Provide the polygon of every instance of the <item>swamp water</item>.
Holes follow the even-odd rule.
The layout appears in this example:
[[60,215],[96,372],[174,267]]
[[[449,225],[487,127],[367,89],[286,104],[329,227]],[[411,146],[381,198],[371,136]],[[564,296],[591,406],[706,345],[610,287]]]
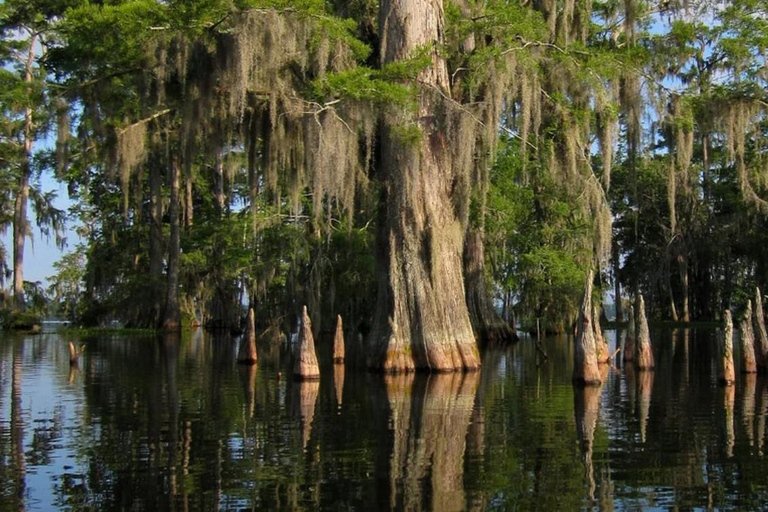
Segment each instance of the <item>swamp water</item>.
[[[583,508],[761,508],[768,505],[768,452],[766,426],[768,383],[763,376],[738,375],[736,386],[727,390],[717,385],[716,332],[679,330],[653,333],[657,367],[652,373],[605,367],[605,383],[599,388],[574,389],[571,384],[572,340],[553,338],[543,342],[550,360],[537,367],[535,346],[530,340],[484,353],[482,371],[468,374],[385,376],[330,366],[330,341],[317,343],[323,372],[320,383],[292,382],[287,357],[260,345],[258,368],[237,367],[235,341],[196,333],[173,343],[155,338],[105,336],[88,338],[78,368],[69,368],[65,333],[0,338],[0,510],[139,510],[290,509],[571,510]],[[608,331],[612,351],[616,333]]]

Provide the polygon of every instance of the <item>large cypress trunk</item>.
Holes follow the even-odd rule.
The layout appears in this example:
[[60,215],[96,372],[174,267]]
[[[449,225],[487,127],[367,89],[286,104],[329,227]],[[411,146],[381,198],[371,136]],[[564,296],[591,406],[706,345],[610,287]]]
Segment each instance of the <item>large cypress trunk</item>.
[[[445,126],[438,114],[443,95],[450,92],[446,63],[437,53],[443,33],[443,9],[441,0],[383,0],[380,4],[381,57],[383,65],[412,57],[418,48],[432,47],[432,64],[418,75],[421,90],[417,117],[388,115],[382,127],[381,171],[383,182],[381,196],[378,238],[378,301],[370,336],[369,367],[389,372],[411,371],[417,368],[435,371],[448,371],[479,368],[480,360],[466,304],[462,267],[462,257],[466,217],[466,206],[467,182],[453,173],[450,148]],[[399,126],[418,126],[422,136],[405,141]]]

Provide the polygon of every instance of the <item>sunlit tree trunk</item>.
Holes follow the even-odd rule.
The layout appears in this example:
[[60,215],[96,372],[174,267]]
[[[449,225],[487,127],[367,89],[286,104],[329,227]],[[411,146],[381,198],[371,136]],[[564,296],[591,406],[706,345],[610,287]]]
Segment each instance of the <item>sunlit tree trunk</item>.
[[[369,342],[368,367],[388,372],[409,371],[419,368],[434,371],[448,371],[479,368],[480,361],[466,303],[462,267],[462,256],[467,212],[458,207],[468,193],[466,180],[453,175],[450,146],[445,129],[436,116],[442,96],[450,91],[446,64],[436,48],[442,41],[444,18],[442,0],[383,0],[380,4],[381,61],[384,65],[413,57],[418,49],[426,47],[432,50],[432,64],[417,76],[421,89],[417,117],[388,115],[382,127],[381,171],[383,180],[380,201],[377,261],[378,265],[378,300]],[[412,133],[414,126],[419,129],[419,137],[404,137],[403,133]]]
[[[23,281],[23,269],[25,242],[29,229],[27,215],[29,192],[29,182],[31,171],[31,157],[33,142],[33,123],[31,106],[26,106],[24,113],[23,151],[20,169],[19,183],[14,202],[13,240],[14,248],[13,257],[14,289],[14,307],[21,310],[24,306]],[[33,68],[37,38],[37,34],[32,34],[30,39],[25,62],[25,83],[29,89],[33,80]]]

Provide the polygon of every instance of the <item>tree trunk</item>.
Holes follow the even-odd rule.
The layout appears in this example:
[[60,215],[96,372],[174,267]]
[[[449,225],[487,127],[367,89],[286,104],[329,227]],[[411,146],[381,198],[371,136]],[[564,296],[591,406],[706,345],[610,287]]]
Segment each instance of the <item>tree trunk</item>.
[[166,303],[162,329],[166,331],[177,331],[181,328],[179,301],[178,295],[179,279],[180,237],[180,192],[181,170],[178,161],[174,157],[171,167],[171,179],[169,212],[170,224],[170,237],[168,249],[168,265],[167,282]]
[[337,364],[343,364],[345,360],[345,343],[343,329],[343,324],[341,315],[337,315],[337,322],[334,335],[333,354],[333,362]]
[[768,368],[768,333],[766,330],[764,311],[762,301],[762,295],[760,289],[756,287],[755,296],[755,308],[753,320],[756,341],[755,346],[758,371],[765,373]]
[[651,342],[649,329],[646,316],[644,299],[641,294],[638,298],[637,319],[637,347],[636,362],[639,369],[644,370],[648,370],[653,369],[655,365]]
[[293,371],[294,378],[298,380],[314,380],[320,378],[319,366],[316,355],[314,339],[312,331],[312,324],[307,312],[307,307],[303,306],[299,331],[298,352]]
[[740,324],[740,336],[742,348],[742,359],[743,363],[741,373],[757,373],[757,368],[754,344],[754,335],[752,325],[752,308],[751,301],[748,301],[747,308]]
[[[32,107],[26,107],[24,114],[24,132],[23,149],[18,188],[14,202],[13,241],[14,245],[13,260],[14,284],[14,307],[18,310],[24,309],[23,274],[24,250],[26,237],[29,233],[27,214],[29,191],[29,180],[31,172],[31,157],[33,142],[33,130]],[[29,42],[29,46],[25,64],[25,83],[28,89],[33,81],[33,68],[37,35],[33,34]]]
[[575,384],[584,385],[600,385],[602,381],[597,362],[596,347],[592,322],[592,302],[591,298],[593,286],[593,273],[590,269],[587,277],[583,299],[579,313],[575,343],[574,357],[573,380]]
[[733,355],[733,325],[730,310],[725,310],[724,340],[722,356],[722,360],[719,378],[720,383],[727,386],[733,385],[735,381],[735,373]]
[[470,318],[475,335],[480,340],[486,343],[505,343],[518,341],[517,335],[511,328],[499,315],[494,307],[486,286],[486,281],[484,273],[484,238],[482,228],[474,231],[468,231],[466,235],[464,254],[466,297]]
[[240,364],[252,365],[257,363],[258,358],[256,348],[255,315],[252,306],[248,311],[246,321],[246,326],[240,344],[237,361]]
[[[388,372],[411,371],[417,368],[435,371],[471,370],[479,368],[480,361],[466,302],[462,268],[462,255],[467,212],[462,199],[468,197],[467,180],[453,174],[450,148],[443,124],[435,117],[442,97],[438,91],[450,92],[446,61],[437,53],[444,33],[442,0],[383,0],[380,5],[381,64],[401,61],[410,57],[420,48],[432,48],[432,65],[420,73],[417,81],[422,85],[417,118],[388,116],[382,128],[381,169],[383,183],[380,200],[377,260],[378,284],[377,306],[369,339],[368,367]],[[403,137],[404,127],[416,126],[420,132],[419,137]]]

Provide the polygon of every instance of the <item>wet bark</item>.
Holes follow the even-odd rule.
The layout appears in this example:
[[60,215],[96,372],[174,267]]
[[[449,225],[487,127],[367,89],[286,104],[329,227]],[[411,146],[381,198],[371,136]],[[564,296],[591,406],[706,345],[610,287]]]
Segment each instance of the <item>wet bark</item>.
[[742,351],[742,373],[753,373],[757,372],[757,365],[755,356],[754,335],[752,328],[752,306],[751,301],[748,301],[746,310],[740,324],[740,336]]
[[171,167],[171,179],[169,212],[170,224],[170,235],[168,249],[168,265],[165,309],[162,327],[163,331],[180,331],[181,323],[178,292],[179,284],[180,234],[180,193],[181,171],[178,161],[174,158]]
[[590,269],[587,277],[583,299],[579,313],[575,343],[573,378],[574,383],[580,385],[600,385],[602,382],[597,362],[596,347],[594,336],[594,329],[592,325],[592,303],[593,273]]
[[249,308],[246,320],[245,330],[240,343],[237,361],[240,364],[245,364],[252,365],[257,363],[258,358],[256,348],[255,321],[255,316],[253,308]]
[[726,310],[724,314],[725,318],[724,337],[721,360],[721,365],[719,378],[719,382],[726,386],[731,386],[735,381],[735,373],[733,355],[733,325],[730,310]]
[[474,231],[468,231],[466,235],[464,253],[466,297],[470,318],[475,336],[484,343],[508,343],[518,341],[518,337],[508,323],[503,320],[494,307],[488,290],[484,273],[484,237],[483,232],[479,229]]
[[[465,202],[468,192],[467,179],[453,174],[450,145],[444,125],[436,115],[443,99],[439,91],[450,91],[446,63],[436,49],[442,41],[444,20],[442,0],[383,0],[380,5],[381,62],[385,64],[408,59],[419,48],[432,47],[432,65],[420,73],[417,80],[421,85],[417,117],[388,115],[382,126],[380,159],[383,184],[380,197],[377,260],[378,287],[377,304],[369,340],[368,367],[387,372],[411,371],[417,368],[432,371],[472,370],[480,367],[480,359],[468,313],[463,280],[462,257],[467,211]],[[401,127],[415,125],[421,133],[417,140],[403,140]]]
[[655,365],[648,324],[645,312],[645,306],[644,299],[641,294],[638,299],[638,307],[637,322],[638,330],[636,362],[638,368],[645,370],[653,369]]
[[314,380],[320,378],[319,366],[317,359],[311,321],[308,315],[306,306],[303,306],[299,331],[298,350],[293,372],[294,378],[300,380]]
[[345,360],[345,343],[343,329],[343,324],[341,315],[337,315],[337,322],[335,330],[333,346],[333,362],[337,364],[343,364]]
[[758,372],[765,373],[768,369],[768,333],[766,329],[765,319],[761,292],[759,288],[756,288],[755,295],[755,307],[753,320],[755,337],[755,347]]

